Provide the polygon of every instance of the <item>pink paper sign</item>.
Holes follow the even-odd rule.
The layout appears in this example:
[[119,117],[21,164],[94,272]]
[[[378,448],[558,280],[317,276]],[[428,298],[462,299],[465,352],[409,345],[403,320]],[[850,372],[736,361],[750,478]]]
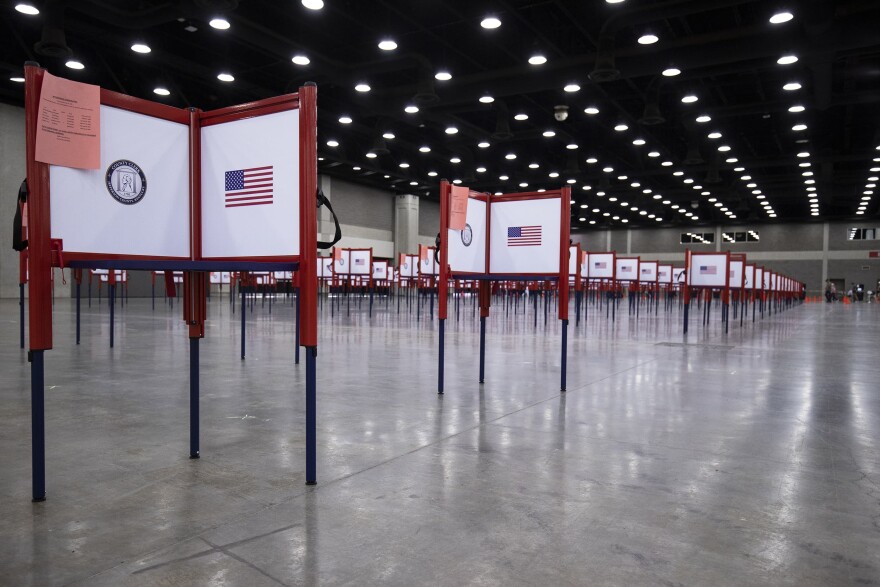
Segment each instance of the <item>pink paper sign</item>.
[[469,191],[468,187],[451,186],[449,221],[449,228],[453,230],[462,230],[466,227],[467,210]]
[[42,162],[61,166],[85,169],[96,169],[100,167],[100,87],[56,77],[46,72],[43,79],[38,115],[35,148],[35,160]]

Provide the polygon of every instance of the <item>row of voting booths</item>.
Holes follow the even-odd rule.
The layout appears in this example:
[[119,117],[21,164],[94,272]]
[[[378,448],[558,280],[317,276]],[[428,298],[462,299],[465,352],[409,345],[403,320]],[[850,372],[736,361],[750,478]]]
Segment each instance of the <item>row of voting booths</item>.
[[[310,82],[292,94],[210,111],[177,108],[55,77],[34,62],[25,63],[27,230],[29,359],[31,370],[33,500],[46,499],[44,353],[54,348],[51,285],[53,267],[70,268],[75,272],[94,271],[112,281],[131,270],[154,271],[172,285],[179,274],[184,295],[180,305],[190,343],[190,371],[189,457],[199,458],[199,340],[206,335],[206,299],[209,282],[224,283],[231,272],[262,272],[296,279],[301,287],[302,315],[299,343],[306,349],[306,416],[305,477],[308,484],[316,483],[317,227],[317,87]],[[94,165],[74,165],[41,156],[43,116],[65,106],[56,99],[65,92],[96,93],[93,127],[99,140]]]

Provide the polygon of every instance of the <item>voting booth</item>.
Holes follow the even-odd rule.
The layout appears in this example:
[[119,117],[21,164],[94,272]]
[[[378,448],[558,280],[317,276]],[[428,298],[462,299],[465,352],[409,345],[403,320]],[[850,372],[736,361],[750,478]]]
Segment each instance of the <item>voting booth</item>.
[[685,255],[686,263],[685,269],[686,275],[686,281],[684,305],[684,333],[688,331],[690,293],[705,294],[705,302],[703,306],[703,325],[708,324],[712,301],[713,290],[720,290],[722,303],[722,319],[724,323],[726,332],[728,325],[727,314],[729,295],[730,263],[730,252],[715,253],[705,252],[692,252],[688,250]]
[[[33,418],[33,499],[45,500],[44,381],[44,352],[53,347],[50,281],[52,268],[164,271],[167,280],[174,271],[183,271],[183,315],[190,337],[190,458],[199,458],[199,339],[205,336],[206,300],[209,272],[252,271],[296,271],[302,286],[301,344],[306,348],[306,480],[310,485],[316,482],[316,370],[317,324],[316,309],[317,87],[309,82],[296,93],[212,111],[177,108],[58,78],[31,62],[25,65],[25,100],[30,270],[30,347]],[[65,129],[47,133],[42,113],[67,111],[76,103],[79,131],[70,143],[63,140]],[[80,152],[71,152],[70,144],[86,141]]]
[[479,285],[480,327],[480,384],[485,380],[485,324],[490,312],[492,282],[541,280],[555,282],[558,289],[558,315],[562,325],[561,390],[566,388],[566,356],[568,319],[569,265],[570,188],[566,187],[556,190],[495,195],[475,192],[466,187],[453,185],[444,180],[440,186],[440,201],[439,346],[438,392],[443,394],[444,344],[449,281],[456,279],[477,280]]

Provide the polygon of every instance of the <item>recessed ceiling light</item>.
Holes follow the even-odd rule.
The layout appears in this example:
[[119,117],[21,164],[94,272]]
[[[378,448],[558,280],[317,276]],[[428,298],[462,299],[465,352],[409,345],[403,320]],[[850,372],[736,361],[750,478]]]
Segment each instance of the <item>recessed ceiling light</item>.
[[514,116],[515,120],[519,121],[523,121],[528,119],[529,118],[527,114],[523,113],[519,113]]
[[554,137],[556,133],[554,132],[556,131],[548,130],[542,133],[544,137]]
[[454,164],[460,163],[461,161],[461,159],[459,157],[455,156],[451,158],[450,157],[450,162]]
[[603,168],[603,172],[607,173],[611,173],[614,171],[613,167],[607,166]]
[[808,128],[806,124],[797,124],[792,127],[793,132],[794,131],[802,131],[807,129]]
[[554,171],[555,172],[551,172],[547,175],[551,178],[555,178],[559,177],[559,173]]
[[648,45],[653,44],[659,41],[659,37],[653,34],[648,33],[643,35],[638,38],[638,43],[644,45]]
[[677,68],[673,67],[671,67],[662,71],[662,75],[668,77],[672,77],[677,76],[681,74],[681,70]]
[[781,65],[787,65],[795,63],[798,61],[798,57],[794,55],[787,55],[780,57],[776,62]]
[[706,123],[712,120],[710,116],[706,115],[701,115],[696,118],[696,122],[701,123]]
[[721,152],[727,152],[731,150],[731,147],[726,145],[722,145],[718,147],[718,151]]
[[338,141],[334,140],[331,139],[326,142],[326,145],[334,148],[339,146],[339,145]]
[[310,63],[310,59],[304,55],[299,54],[294,56],[291,59],[294,64],[301,65],[307,65]]
[[624,124],[619,124],[614,127],[614,130],[620,132],[625,131],[629,128],[628,125]]
[[655,158],[660,156],[660,153],[656,151],[652,151],[648,153],[648,156],[652,158]]
[[[367,158],[376,158],[377,156],[377,154],[373,152],[369,152],[365,154]],[[387,176],[386,177],[387,179]]]
[[84,65],[80,62],[76,60],[69,60],[65,63],[66,67],[67,67],[71,69],[80,70],[84,69]]
[[400,168],[404,168],[405,169],[410,167],[410,165],[409,164],[405,162],[401,162],[399,165]]
[[18,83],[22,83],[26,80],[25,79],[24,77],[17,76],[9,77],[10,81]]
[[775,14],[770,17],[769,22],[773,24],[779,24],[787,22],[793,19],[793,14],[787,11],[783,11]]
[[339,117],[338,121],[342,124],[348,124],[352,123],[352,118],[346,115],[344,115]]
[[711,139],[718,139],[722,137],[722,133],[718,132],[713,132],[708,134],[708,138]]
[[420,147],[419,146],[419,151],[423,153],[427,153],[431,151],[431,149],[429,146],[425,145],[424,145]]
[[434,77],[439,81],[447,81],[451,79],[452,77],[451,73],[447,72],[449,71],[442,70],[436,73]]
[[484,167],[481,166],[476,168],[476,172],[479,173],[483,173],[487,171],[488,170]]
[[573,84],[568,84],[563,88],[565,92],[567,92],[571,93],[579,91],[581,89],[579,85],[575,84],[571,83]]
[[382,137],[389,140],[392,140],[396,138],[396,135],[392,132],[388,131],[383,133]]
[[361,169],[361,167],[359,166],[354,166],[353,165],[352,170],[356,171],[360,171]]
[[501,26],[501,21],[496,17],[492,16],[488,16],[483,19],[480,24],[482,28],[489,29],[495,29]]
[[214,18],[209,21],[209,25],[213,28],[220,30],[226,30],[230,28],[230,24],[227,20],[217,17],[219,18]]
[[645,143],[647,142],[643,139],[639,139],[641,138],[633,140],[633,145],[640,146],[647,144]]
[[457,127],[451,126],[450,126],[445,129],[445,133],[451,135],[458,133],[458,131]]
[[419,112],[419,108],[417,106],[413,105],[406,105],[404,109],[405,112],[409,114],[413,114]]
[[460,179],[454,179],[452,183],[455,184],[461,184],[462,182],[462,180]]
[[131,50],[137,53],[146,54],[151,52],[151,48],[147,45],[143,43],[136,43],[131,46]]
[[675,171],[674,173],[673,171],[673,176],[679,177],[684,175],[684,172],[682,171]]
[[738,162],[738,159],[735,157],[730,157],[732,158],[728,158],[724,161],[727,163],[734,163]]
[[38,15],[39,11],[36,7],[30,4],[26,3],[20,3],[15,6],[15,10],[23,14],[28,15]]
[[673,165],[673,162],[669,161],[663,161],[661,164],[661,166],[668,167]]
[[794,113],[799,113],[804,111],[805,107],[801,105],[792,105],[788,110],[789,112]]
[[521,182],[519,185],[519,187],[527,187],[528,185],[529,184],[525,182]]
[[795,82],[789,82],[791,83],[787,83],[782,87],[786,91],[794,91],[798,90],[802,88],[802,84]]
[[500,177],[499,175],[499,180],[504,181],[506,181],[510,178],[506,175],[501,175]]
[[542,65],[547,62],[547,58],[543,55],[539,54],[536,54],[531,56],[528,60],[529,64],[534,65]]
[[694,103],[698,101],[698,97],[695,95],[690,94],[692,95],[687,95],[681,98],[682,103]]
[[585,108],[584,112],[589,115],[595,115],[599,113],[599,109],[593,106],[592,106]]
[[414,186],[418,185],[418,182],[414,181],[411,181],[409,184],[409,185]]
[[225,82],[231,82],[235,80],[234,76],[228,73],[221,73],[217,75],[218,80]]
[[478,147],[484,149],[489,147],[491,143],[484,141],[477,144]]
[[481,103],[488,104],[494,102],[494,98],[493,97],[488,95],[484,95],[479,98],[479,102]]
[[797,157],[801,158],[805,158],[810,156],[810,153],[808,152],[799,152],[797,155]]
[[595,157],[591,157],[586,159],[586,163],[590,164],[594,164],[598,162],[598,161]]
[[435,171],[429,171],[427,175],[431,177],[435,177],[439,174]]
[[312,10],[319,10],[323,8],[324,4],[323,0],[301,0],[302,5],[306,8]]
[[571,150],[573,150],[578,149],[578,145],[574,143],[570,143],[566,145],[566,149]]
[[170,91],[167,89],[163,87],[157,87],[152,91],[156,94],[162,96],[166,96],[170,95]]
[[382,39],[378,44],[378,48],[384,51],[390,51],[395,50],[398,46],[396,42],[390,39]]
[[363,93],[368,92],[372,89],[371,88],[368,84],[364,83],[360,83],[355,86],[355,90]]

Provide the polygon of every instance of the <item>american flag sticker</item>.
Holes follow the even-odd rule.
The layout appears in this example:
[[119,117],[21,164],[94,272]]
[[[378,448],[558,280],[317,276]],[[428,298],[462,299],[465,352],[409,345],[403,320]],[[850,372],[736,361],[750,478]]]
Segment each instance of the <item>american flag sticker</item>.
[[273,204],[273,165],[252,168],[235,170],[225,172],[225,207],[237,207],[269,204]]
[[594,268],[597,269],[607,269],[607,262],[594,262]]
[[542,243],[542,228],[539,224],[538,226],[514,226],[508,227],[507,236],[507,246],[540,246]]
[[626,265],[622,265],[624,266],[621,266],[621,272],[624,273],[632,272],[634,268],[633,266]]
[[699,266],[699,273],[702,275],[717,275],[717,266]]
[[355,258],[354,262],[355,266],[363,266],[365,263],[365,259],[361,258]]
[[648,268],[642,268],[641,270],[641,274],[644,275],[649,275],[651,274],[651,270]]

